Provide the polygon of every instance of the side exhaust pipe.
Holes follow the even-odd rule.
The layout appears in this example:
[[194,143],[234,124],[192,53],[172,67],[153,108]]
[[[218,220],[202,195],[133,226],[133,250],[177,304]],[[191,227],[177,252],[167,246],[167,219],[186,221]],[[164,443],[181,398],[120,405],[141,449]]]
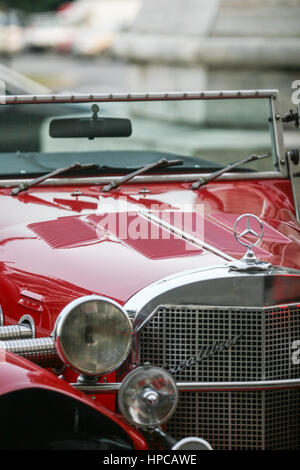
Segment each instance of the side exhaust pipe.
[[5,341],[0,341],[0,347],[6,351],[19,355],[36,364],[46,368],[53,368],[60,367],[62,363],[57,354],[53,338],[49,337],[44,337],[42,338],[20,339]]
[[32,338],[33,335],[31,327],[23,324],[21,325],[1,326],[0,329],[0,341],[4,341],[16,339],[21,339]]

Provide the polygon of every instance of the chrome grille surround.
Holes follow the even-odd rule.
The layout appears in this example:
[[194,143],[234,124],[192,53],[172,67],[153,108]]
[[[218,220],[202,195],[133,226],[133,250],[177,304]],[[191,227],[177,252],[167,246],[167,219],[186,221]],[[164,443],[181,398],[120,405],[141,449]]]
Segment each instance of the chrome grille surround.
[[[140,331],[138,340],[139,348],[139,363],[149,362],[155,365],[171,368],[195,356],[200,346],[212,346],[215,341],[219,344],[240,333],[243,335],[239,342],[230,348],[219,351],[196,364],[174,373],[177,382],[206,382],[255,381],[296,378],[300,378],[300,365],[294,365],[291,360],[291,343],[300,338],[300,305],[294,304],[282,306],[259,308],[220,307],[189,305],[159,305]],[[196,435],[207,439],[215,449],[291,449],[300,448],[300,389],[290,390],[194,392],[188,391],[181,392],[178,409],[167,425],[167,431],[178,439],[191,435]]]

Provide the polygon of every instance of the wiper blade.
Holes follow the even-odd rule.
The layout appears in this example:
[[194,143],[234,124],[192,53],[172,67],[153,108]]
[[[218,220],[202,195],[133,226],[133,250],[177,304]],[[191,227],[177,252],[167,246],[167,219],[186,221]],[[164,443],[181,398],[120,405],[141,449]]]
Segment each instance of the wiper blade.
[[169,160],[169,162],[166,158],[162,158],[156,162],[146,165],[125,176],[117,181],[112,181],[108,184],[103,187],[102,190],[104,192],[109,192],[110,190],[118,188],[121,185],[129,181],[134,178],[134,177],[147,172],[154,169],[159,168],[166,168],[166,167],[182,165],[184,161],[180,160]]
[[10,195],[15,196],[19,194],[19,193],[39,184],[48,179],[68,172],[72,170],[84,170],[92,168],[99,168],[99,165],[95,164],[81,164],[76,162],[71,165],[67,167],[58,169],[46,174],[39,177],[35,179],[29,183],[22,183],[20,184],[16,187],[12,189]]
[[259,155],[253,154],[237,162],[232,163],[206,177],[202,177],[200,178],[195,182],[191,185],[191,189],[196,190],[200,188],[202,186],[207,184],[211,181],[214,180],[223,174],[237,167],[252,161],[259,160],[273,156],[271,152],[266,154]]

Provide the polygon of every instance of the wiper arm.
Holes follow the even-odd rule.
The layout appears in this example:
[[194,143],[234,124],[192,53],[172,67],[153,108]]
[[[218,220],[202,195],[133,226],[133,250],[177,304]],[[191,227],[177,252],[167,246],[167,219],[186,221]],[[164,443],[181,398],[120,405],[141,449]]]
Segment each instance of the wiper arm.
[[184,161],[180,160],[169,160],[169,162],[166,158],[162,158],[156,162],[146,165],[125,176],[119,180],[117,181],[112,181],[108,184],[103,187],[102,190],[104,192],[109,192],[110,190],[118,188],[121,185],[129,181],[134,178],[134,177],[147,172],[154,169],[159,168],[165,168],[171,166],[175,166],[182,165]]
[[230,164],[206,177],[202,177],[200,178],[195,182],[191,185],[191,189],[196,190],[200,187],[207,184],[211,181],[217,178],[223,174],[237,167],[252,161],[259,160],[264,158],[271,157],[272,156],[271,152],[266,154],[259,155],[253,154],[237,162]]
[[100,167],[96,164],[81,164],[76,162],[71,165],[67,167],[58,169],[46,174],[39,177],[35,179],[29,183],[22,183],[20,184],[16,187],[12,189],[10,195],[15,196],[19,194],[19,193],[39,184],[48,179],[62,174],[72,170],[78,170],[78,169],[82,170],[89,169],[95,167]]

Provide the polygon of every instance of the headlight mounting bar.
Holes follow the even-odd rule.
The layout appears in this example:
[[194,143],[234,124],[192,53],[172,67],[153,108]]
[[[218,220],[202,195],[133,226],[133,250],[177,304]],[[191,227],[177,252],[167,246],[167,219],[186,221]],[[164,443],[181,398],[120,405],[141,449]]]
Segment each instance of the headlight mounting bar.
[[[176,384],[179,391],[242,391],[272,390],[288,388],[300,388],[300,378],[298,379],[275,380],[261,381],[226,382],[177,382]],[[121,383],[103,383],[95,385],[84,385],[77,383],[73,383],[72,386],[81,391],[90,394],[97,394],[118,392],[121,386]]]

